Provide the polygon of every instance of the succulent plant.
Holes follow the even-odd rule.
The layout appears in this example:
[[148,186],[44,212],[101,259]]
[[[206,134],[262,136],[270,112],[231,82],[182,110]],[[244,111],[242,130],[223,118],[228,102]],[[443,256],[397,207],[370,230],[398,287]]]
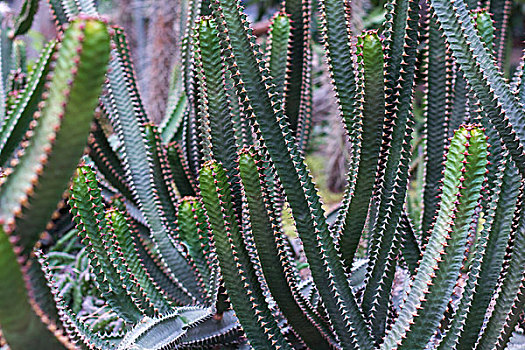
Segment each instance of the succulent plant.
[[[355,39],[351,33],[349,3],[333,0],[319,1],[324,48],[340,113],[351,145],[347,189],[339,209],[326,214],[304,158],[311,122],[311,27],[314,6],[308,1],[287,0],[272,20],[266,46],[262,48],[253,36],[238,0],[190,1],[186,7],[179,79],[172,87],[164,121],[158,127],[150,122],[140,98],[124,32],[97,19],[96,5],[89,0],[69,1],[49,0],[61,38],[47,46],[22,87],[12,83],[14,75],[2,74],[2,87],[20,90],[7,106],[0,127],[0,166],[5,167],[0,189],[0,322],[2,333],[12,349],[40,348],[141,349],[239,348],[270,349],[506,349],[524,311],[525,218],[522,177],[525,172],[523,60],[511,82],[503,78],[502,62],[510,0],[490,0],[494,18],[475,1],[430,0],[422,8],[417,0],[386,1],[386,20],[379,31],[367,31]],[[60,260],[82,266],[89,265],[89,275],[109,315],[93,325],[79,311],[79,295],[71,295],[72,284],[65,283]],[[424,176],[413,176],[411,167],[417,148],[414,141],[414,96],[419,80],[424,88],[424,159],[417,165]],[[283,229],[282,212],[289,209],[311,275],[300,278],[295,253]],[[10,37],[4,34],[2,47],[15,48],[14,38],[28,30],[38,2],[27,1]],[[408,202],[407,191],[411,175],[423,190],[421,203]],[[77,258],[62,246],[77,232],[83,247]],[[2,70],[13,70],[21,59],[1,63]],[[42,231],[59,245],[48,250]],[[104,324],[117,320],[120,326],[104,328]],[[75,171],[87,140],[88,148]],[[70,189],[63,194],[74,171]]]
[[[49,298],[49,291],[31,249],[39,239],[64,192],[72,172],[77,165],[86,143],[93,115],[100,94],[110,50],[108,31],[105,24],[95,19],[82,18],[72,22],[62,36],[59,43],[50,42],[35,65],[25,87],[2,121],[2,144],[1,159],[4,175],[2,179],[0,220],[1,224],[2,274],[1,322],[3,335],[13,347],[24,347],[55,348],[60,344],[36,315],[43,317],[50,329],[54,328],[51,316],[55,311]],[[33,286],[26,291],[26,284]]]

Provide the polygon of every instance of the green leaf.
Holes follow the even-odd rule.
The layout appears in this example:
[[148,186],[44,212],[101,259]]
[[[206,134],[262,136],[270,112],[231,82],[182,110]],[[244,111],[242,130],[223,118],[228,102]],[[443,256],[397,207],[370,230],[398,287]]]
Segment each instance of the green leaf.
[[[42,251],[37,251],[37,255],[39,262],[51,291],[58,309],[64,330],[66,332],[68,340],[75,345],[84,344],[87,348],[101,350],[110,350],[114,349],[114,346],[103,338],[102,335],[93,330],[77,315],[71,310],[67,303],[61,295],[61,289],[55,275],[51,272],[50,259],[51,261],[49,254],[43,254]],[[68,344],[69,348],[73,346],[72,344]]]

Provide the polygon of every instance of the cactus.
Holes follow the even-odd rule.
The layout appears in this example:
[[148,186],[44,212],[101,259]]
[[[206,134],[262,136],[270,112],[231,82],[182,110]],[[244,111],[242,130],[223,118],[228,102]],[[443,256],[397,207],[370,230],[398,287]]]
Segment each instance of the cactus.
[[[2,249],[2,306],[1,324],[4,336],[13,348],[19,348],[37,346],[43,349],[54,349],[63,345],[50,332],[55,332],[64,344],[68,344],[67,339],[57,327],[56,310],[39,294],[47,289],[32,250],[39,238],[67,187],[67,183],[81,156],[90,130],[90,125],[104,78],[109,55],[109,35],[105,24],[96,19],[82,18],[71,23],[58,43],[52,43],[44,50],[23,91],[3,121],[2,136],[2,163],[5,175],[2,179],[0,200],[2,209],[0,214]],[[25,290],[26,283],[30,289]]]
[[[6,111],[0,124],[0,166],[5,167],[0,187],[0,322],[2,333],[11,348],[168,349],[212,348],[243,349],[502,349],[521,340],[512,337],[524,311],[525,217],[522,176],[525,172],[522,63],[509,85],[501,74],[510,1],[491,0],[489,8],[497,8],[494,18],[474,1],[429,0],[422,10],[418,0],[385,1],[385,21],[380,28],[352,38],[350,4],[329,0],[319,1],[324,49],[340,113],[351,147],[347,187],[340,207],[327,214],[304,159],[311,121],[311,35],[312,5],[310,1],[287,0],[273,17],[265,48],[256,43],[239,0],[190,1],[185,7],[179,80],[170,90],[165,119],[157,126],[151,123],[140,96],[124,32],[99,20],[94,1],[48,0],[60,33],[58,42],[50,42],[21,87],[4,71],[24,65],[22,59],[2,60],[2,90]],[[62,261],[87,267],[92,285],[109,314],[90,326],[79,312],[82,296],[56,272]],[[418,163],[417,179],[411,180],[411,161],[416,158],[414,96],[422,75],[424,106],[424,158]],[[296,256],[285,234],[282,219],[283,206],[289,208],[310,272],[306,278],[299,275]],[[6,44],[15,53],[14,38],[28,30],[38,2],[27,0]],[[424,192],[420,204],[407,201],[409,182],[417,181]],[[61,248],[77,233],[83,248],[78,258]],[[58,243],[50,250],[39,237],[43,231]],[[121,327],[103,327],[111,320],[119,320]],[[15,101],[6,94],[17,89]],[[420,211],[422,220],[411,221]]]

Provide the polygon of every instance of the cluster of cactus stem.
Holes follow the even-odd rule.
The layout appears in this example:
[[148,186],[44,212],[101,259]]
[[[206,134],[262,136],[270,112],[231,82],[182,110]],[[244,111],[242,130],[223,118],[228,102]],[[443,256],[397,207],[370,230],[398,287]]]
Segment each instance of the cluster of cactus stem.
[[[0,328],[11,349],[305,349],[505,349],[512,339],[525,307],[525,221],[523,177],[525,173],[525,127],[523,59],[512,79],[506,80],[502,68],[511,0],[491,0],[486,4],[471,0],[386,0],[386,18],[380,29],[354,37],[350,27],[351,1],[320,0],[316,9],[309,0],[286,0],[272,19],[264,47],[254,38],[239,0],[190,0],[182,8],[182,62],[175,65],[174,79],[163,122],[153,126],[142,103],[123,30],[102,20],[92,0],[48,0],[60,37],[47,45],[28,73],[23,42],[16,38],[29,31],[39,1],[26,0],[18,18],[0,32],[0,99],[0,169]],[[326,213],[304,158],[312,120],[312,18],[318,15],[329,73],[350,145],[347,188],[341,205],[332,213]],[[90,328],[69,301],[70,288],[60,282],[52,256],[66,259],[46,242],[70,238],[72,230],[80,236],[92,280],[101,298],[124,326],[109,330]],[[299,275],[297,253],[283,229],[282,214],[289,210],[310,273]],[[425,121],[420,131],[415,129],[414,105],[423,104]],[[419,202],[406,192],[414,184],[423,191]],[[414,138],[422,129],[424,157],[417,157],[420,147]],[[424,87],[422,98],[415,98],[418,86]]]

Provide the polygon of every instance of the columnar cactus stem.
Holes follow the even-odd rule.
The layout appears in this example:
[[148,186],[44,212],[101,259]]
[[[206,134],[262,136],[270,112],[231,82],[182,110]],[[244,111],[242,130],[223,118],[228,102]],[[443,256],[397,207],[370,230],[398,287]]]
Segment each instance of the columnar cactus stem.
[[[481,128],[474,126],[464,126],[456,132],[447,154],[442,192],[442,201],[436,222],[417,271],[399,315],[383,343],[380,349],[409,349],[424,348],[439,323],[447,304],[447,297],[451,295],[463,258],[469,224],[479,200],[486,170],[487,156],[486,137]],[[414,332],[410,329],[420,330]]]
[[[525,166],[524,62],[507,85],[500,68],[511,0],[490,0],[493,18],[478,0],[385,0],[385,20],[378,31],[368,31],[354,39],[352,1],[320,0],[321,34],[340,117],[350,139],[348,182],[341,206],[327,215],[304,158],[311,122],[313,9],[310,0],[285,0],[272,19],[265,49],[253,35],[240,0],[192,0],[181,2],[182,63],[175,63],[165,119],[158,128],[150,121],[141,98],[124,32],[99,20],[94,0],[49,0],[61,39],[45,48],[28,79],[23,44],[6,34],[20,35],[29,29],[38,1],[26,0],[14,27],[0,30],[0,324],[11,349],[78,347],[103,350],[216,348],[299,349],[500,349],[517,340],[512,334],[525,305],[523,272],[525,219],[523,178]],[[93,323],[81,316],[84,288],[72,285],[89,286],[90,298],[102,298],[104,315]],[[82,159],[69,193],[62,193],[81,155]],[[109,333],[100,329],[108,322],[118,322],[122,327]],[[77,233],[82,238],[80,254],[73,256]],[[297,233],[299,245],[284,233],[289,230]],[[283,211],[292,215],[289,225]],[[89,134],[88,149],[81,153]]]

